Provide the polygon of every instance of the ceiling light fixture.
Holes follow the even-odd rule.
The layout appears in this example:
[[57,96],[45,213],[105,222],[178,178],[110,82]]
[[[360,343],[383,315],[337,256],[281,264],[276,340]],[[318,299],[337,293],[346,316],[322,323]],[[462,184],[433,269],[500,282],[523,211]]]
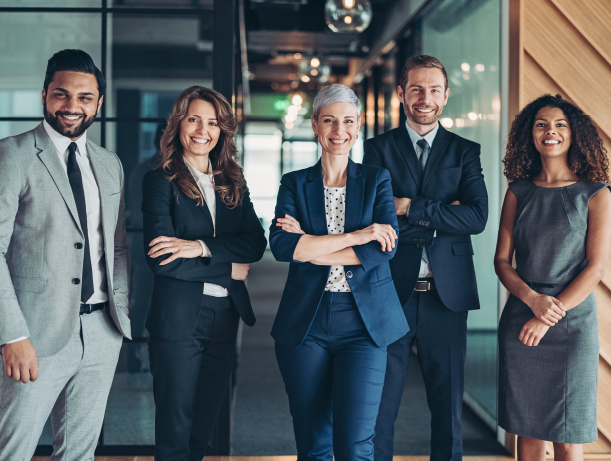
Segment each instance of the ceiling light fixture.
[[317,57],[313,57],[310,62],[310,64],[312,67],[316,67],[320,66],[320,61]]
[[372,16],[372,9],[370,0],[327,0],[325,7],[325,19],[328,26],[333,32],[340,33],[360,33],[367,29],[371,22]]

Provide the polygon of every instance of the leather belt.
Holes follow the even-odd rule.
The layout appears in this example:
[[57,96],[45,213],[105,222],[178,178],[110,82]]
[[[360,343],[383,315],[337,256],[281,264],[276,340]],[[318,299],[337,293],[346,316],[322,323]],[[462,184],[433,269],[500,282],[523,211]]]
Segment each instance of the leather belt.
[[80,307],[80,314],[88,314],[95,311],[105,309],[103,308],[107,307],[108,302],[102,302],[104,303],[90,304],[81,304]]
[[436,286],[434,280],[418,280],[415,286],[414,291],[422,292],[427,291],[436,291]]

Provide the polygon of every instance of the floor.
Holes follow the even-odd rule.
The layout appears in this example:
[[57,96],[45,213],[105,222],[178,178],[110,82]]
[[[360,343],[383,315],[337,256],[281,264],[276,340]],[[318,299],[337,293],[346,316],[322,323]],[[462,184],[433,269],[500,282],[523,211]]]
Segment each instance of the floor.
[[[205,457],[206,461],[296,461],[296,456],[264,456],[260,457],[256,456],[231,456],[227,457]],[[154,461],[154,457],[138,456],[136,457],[95,457],[95,461]],[[482,456],[478,457],[472,456],[465,456],[462,461],[511,461],[515,458],[502,456]],[[429,461],[429,456],[394,456],[393,461]],[[31,461],[49,461],[50,457],[34,457]]]

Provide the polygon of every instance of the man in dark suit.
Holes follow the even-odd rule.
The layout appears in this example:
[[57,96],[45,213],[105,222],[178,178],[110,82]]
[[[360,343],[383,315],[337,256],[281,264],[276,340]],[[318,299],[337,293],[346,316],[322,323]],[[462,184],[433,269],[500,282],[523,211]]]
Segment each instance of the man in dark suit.
[[438,122],[450,92],[445,68],[436,58],[422,55],[410,58],[404,66],[398,91],[407,119],[405,125],[364,142],[364,163],[384,167],[390,171],[400,232],[396,255],[390,262],[392,276],[410,328],[407,335],[388,347],[387,370],[374,441],[376,461],[392,461],[394,427],[404,387],[411,347],[415,344],[423,375],[431,417],[431,461],[462,460],[462,433],[461,424],[468,310],[480,308],[472,256],[471,236],[484,230],[488,214],[487,195],[480,162],[480,145],[446,131]]

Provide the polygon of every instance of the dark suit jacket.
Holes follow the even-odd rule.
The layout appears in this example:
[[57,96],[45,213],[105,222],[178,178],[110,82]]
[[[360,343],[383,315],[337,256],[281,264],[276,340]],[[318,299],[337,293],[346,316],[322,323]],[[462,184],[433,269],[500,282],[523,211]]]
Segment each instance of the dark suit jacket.
[[203,294],[204,283],[213,283],[228,289],[230,297],[244,322],[251,327],[256,322],[244,281],[231,280],[232,263],[254,263],[262,258],[266,245],[263,229],[251,203],[248,192],[244,197],[242,206],[230,209],[216,195],[216,238],[208,205],[197,206],[196,201],[186,196],[174,183],[167,180],[161,168],[146,173],[143,182],[143,203],[144,247],[146,255],[150,249],[148,245],[153,239],[160,236],[175,237],[186,240],[203,240],[210,250],[212,256],[208,258],[180,258],[166,265],[158,264],[169,256],[163,256],[154,259],[147,256],[147,261],[155,276],[152,302],[147,322],[147,331],[164,339],[175,340],[187,337],[196,326]]
[[[391,262],[391,270],[402,304],[406,303],[412,294],[418,277],[423,245],[426,245],[430,263],[439,295],[445,306],[457,312],[480,308],[473,259],[472,235],[481,233],[485,228],[488,212],[487,194],[480,162],[480,145],[449,132],[440,125],[423,175],[407,127],[403,126],[366,141],[364,145],[364,163],[383,167],[391,172],[393,192],[395,197],[412,199],[408,217],[402,216],[398,217],[400,232],[396,256]],[[462,205],[448,205],[458,199]]]
[[[303,231],[310,235],[327,235],[324,190],[321,165],[320,161],[313,167],[285,174],[281,181],[275,212],[275,217],[270,228],[270,247],[277,261],[291,262],[287,280],[272,332],[274,339],[284,345],[295,348],[301,344],[308,332],[324,292],[331,267],[293,260],[293,255],[301,234],[289,233],[276,226],[276,219],[287,214],[298,220]],[[346,276],[363,321],[374,342],[380,346],[388,345],[406,334],[409,330],[393,282],[388,262],[396,251],[384,252],[376,240],[366,244],[352,247],[362,265],[345,266]],[[345,234],[365,228],[374,223],[389,224],[398,230],[389,172],[380,168],[355,164],[349,160],[346,190]]]

